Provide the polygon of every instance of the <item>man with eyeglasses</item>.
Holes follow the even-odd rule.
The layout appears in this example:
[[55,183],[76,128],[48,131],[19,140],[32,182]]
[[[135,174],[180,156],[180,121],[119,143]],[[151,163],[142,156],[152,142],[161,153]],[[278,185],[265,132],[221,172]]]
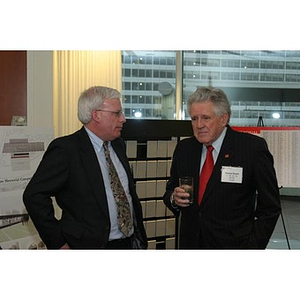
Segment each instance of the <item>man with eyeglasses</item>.
[[[136,193],[134,183],[126,153],[125,143],[120,137],[123,126],[126,120],[122,112],[121,95],[117,90],[107,87],[95,86],[84,91],[78,99],[78,117],[83,125],[81,129],[70,135],[53,140],[46,151],[40,164],[24,192],[23,201],[30,216],[41,237],[48,249],[147,249],[147,240],[143,224],[141,204]],[[53,196],[63,212],[60,221],[55,217],[52,202]]]

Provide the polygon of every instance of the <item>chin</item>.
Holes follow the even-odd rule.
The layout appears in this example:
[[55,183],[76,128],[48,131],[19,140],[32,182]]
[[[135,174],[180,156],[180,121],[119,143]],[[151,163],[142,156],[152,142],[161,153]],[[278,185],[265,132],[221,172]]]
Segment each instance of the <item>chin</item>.
[[211,140],[207,138],[202,135],[197,135],[197,137],[196,137],[199,142],[204,144],[209,142]]

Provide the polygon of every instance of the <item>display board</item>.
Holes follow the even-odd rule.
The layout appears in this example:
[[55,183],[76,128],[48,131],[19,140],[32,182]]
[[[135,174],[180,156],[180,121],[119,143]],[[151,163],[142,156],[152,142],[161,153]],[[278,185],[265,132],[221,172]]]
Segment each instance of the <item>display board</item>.
[[272,154],[274,158],[274,166],[276,171],[279,187],[290,188],[299,188],[300,186],[300,127],[233,127],[233,129],[240,131],[251,133],[259,136],[265,139],[268,145],[269,149]]
[[163,197],[168,179],[169,179],[173,153],[178,141],[182,138],[192,135],[191,121],[161,120],[148,120],[128,119],[123,128],[122,135],[126,142],[127,148],[127,153],[136,185],[136,189],[143,209],[143,220],[148,239],[148,249],[176,249],[178,242],[177,237],[178,225],[178,221],[172,212],[163,204]]
[[0,144],[1,148],[0,157],[0,245],[1,249],[38,249],[45,248],[27,213],[22,200],[22,196],[25,188],[32,176],[41,160],[43,154],[54,136],[53,128],[33,128],[25,126],[0,126]]

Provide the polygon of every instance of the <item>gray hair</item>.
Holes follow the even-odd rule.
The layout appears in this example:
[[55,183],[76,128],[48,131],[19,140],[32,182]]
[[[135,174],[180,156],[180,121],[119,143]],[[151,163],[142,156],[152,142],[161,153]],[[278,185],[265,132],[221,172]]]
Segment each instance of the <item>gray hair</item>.
[[88,124],[91,120],[91,115],[92,111],[100,108],[104,101],[104,100],[111,99],[121,99],[121,95],[120,92],[115,89],[107,87],[97,86],[93,86],[84,91],[80,96],[78,100],[78,119],[84,124]]
[[218,89],[210,87],[198,87],[196,91],[188,97],[187,102],[187,108],[189,115],[191,111],[191,105],[196,102],[198,103],[200,102],[211,101],[214,106],[216,115],[220,117],[221,116],[227,113],[229,117],[228,120],[228,123],[230,118],[231,112],[230,104],[225,93],[220,89]]

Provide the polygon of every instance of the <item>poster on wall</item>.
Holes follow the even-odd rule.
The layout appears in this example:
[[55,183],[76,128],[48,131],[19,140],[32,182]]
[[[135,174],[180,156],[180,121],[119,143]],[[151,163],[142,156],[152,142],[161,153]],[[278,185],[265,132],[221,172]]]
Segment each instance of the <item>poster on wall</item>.
[[28,215],[22,200],[22,196],[25,188],[39,164],[45,151],[52,140],[54,136],[53,128],[38,128],[23,126],[0,126],[0,249],[44,249],[45,247]]
[[233,127],[235,130],[251,133],[259,136],[265,139],[268,145],[269,149],[273,156],[274,160],[274,165],[278,181],[279,187],[290,188],[300,188],[300,157],[299,153],[300,145],[300,127]]

